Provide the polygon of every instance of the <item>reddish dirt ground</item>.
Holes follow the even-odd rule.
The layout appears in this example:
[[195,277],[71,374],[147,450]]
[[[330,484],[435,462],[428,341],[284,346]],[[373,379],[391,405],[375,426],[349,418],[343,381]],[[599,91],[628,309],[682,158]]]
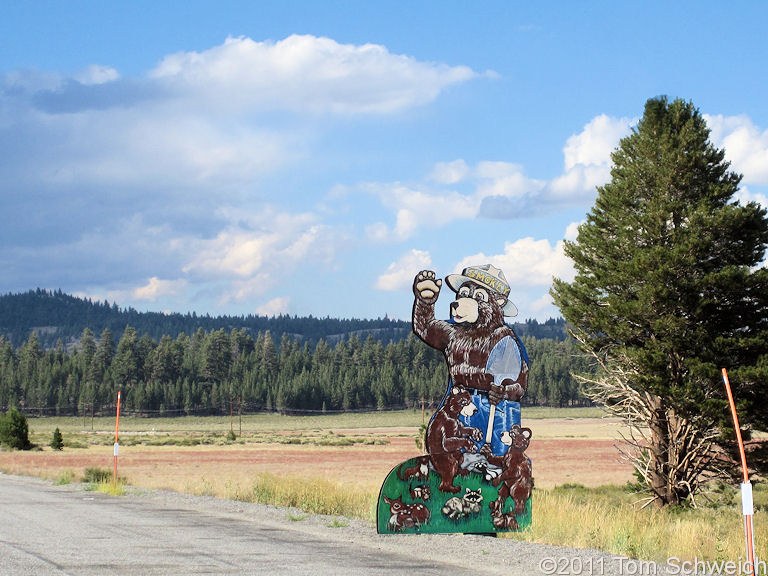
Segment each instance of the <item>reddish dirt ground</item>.
[[[246,487],[257,474],[268,472],[277,475],[309,478],[322,478],[365,489],[376,490],[391,469],[406,459],[420,454],[411,436],[390,436],[386,445],[331,447],[321,447],[308,445],[252,444],[227,446],[169,447],[121,446],[118,462],[119,475],[127,478],[131,485],[149,488],[170,488],[184,491],[220,493],[237,486]],[[542,489],[565,483],[579,483],[588,486],[623,483],[631,479],[631,466],[622,461],[613,440],[576,438],[534,440],[527,452],[533,462],[536,485]],[[30,452],[0,452],[0,469],[10,473],[30,474],[55,479],[68,469],[78,478],[87,467],[113,468],[113,451],[111,446],[96,446],[86,449],[67,449],[59,453],[48,449]]]

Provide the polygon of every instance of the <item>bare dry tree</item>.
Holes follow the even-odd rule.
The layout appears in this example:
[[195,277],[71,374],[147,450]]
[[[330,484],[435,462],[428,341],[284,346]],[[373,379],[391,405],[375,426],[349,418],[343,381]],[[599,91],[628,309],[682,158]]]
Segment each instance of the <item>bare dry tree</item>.
[[688,502],[695,506],[697,497],[713,479],[728,479],[728,459],[715,442],[721,431],[699,415],[682,415],[664,399],[634,385],[638,376],[638,371],[627,357],[614,358],[591,351],[580,337],[574,333],[576,339],[600,367],[594,374],[574,374],[575,378],[581,383],[585,394],[594,402],[601,406],[611,415],[621,419],[627,431],[621,433],[622,444],[617,446],[622,457],[631,463],[647,494],[641,501],[646,505],[653,503],[660,506],[672,503]]

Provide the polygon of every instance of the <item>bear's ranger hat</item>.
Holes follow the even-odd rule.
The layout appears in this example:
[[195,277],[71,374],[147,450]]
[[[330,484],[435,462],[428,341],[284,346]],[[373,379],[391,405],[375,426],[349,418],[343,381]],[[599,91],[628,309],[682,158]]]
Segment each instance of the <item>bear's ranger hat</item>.
[[471,282],[480,285],[505,298],[506,302],[503,307],[503,312],[505,317],[512,317],[517,316],[518,312],[517,308],[508,298],[511,289],[501,269],[497,268],[490,264],[466,267],[461,274],[452,274],[447,276],[445,280],[449,287],[456,293],[464,283]]

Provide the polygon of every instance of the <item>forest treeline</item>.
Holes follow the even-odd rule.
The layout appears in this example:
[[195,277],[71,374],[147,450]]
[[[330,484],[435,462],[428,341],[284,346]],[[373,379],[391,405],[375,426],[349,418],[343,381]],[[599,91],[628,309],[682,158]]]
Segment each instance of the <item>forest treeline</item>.
[[[76,346],[68,347],[60,340],[52,349],[44,347],[37,332],[32,330],[22,345],[15,348],[8,337],[0,336],[0,410],[16,406],[29,415],[93,415],[113,413],[118,389],[122,391],[123,405],[127,412],[150,415],[225,414],[261,411],[337,411],[435,406],[446,390],[447,374],[444,357],[412,335],[384,343],[370,335],[363,339],[355,334],[331,344],[322,337],[314,343],[285,333],[276,339],[269,330],[252,334],[244,328],[202,330],[154,339],[128,325],[118,337],[107,327],[97,335],[89,328],[83,329]],[[532,364],[525,403],[556,406],[579,405],[585,402],[571,373],[590,369],[572,341],[523,336]]]

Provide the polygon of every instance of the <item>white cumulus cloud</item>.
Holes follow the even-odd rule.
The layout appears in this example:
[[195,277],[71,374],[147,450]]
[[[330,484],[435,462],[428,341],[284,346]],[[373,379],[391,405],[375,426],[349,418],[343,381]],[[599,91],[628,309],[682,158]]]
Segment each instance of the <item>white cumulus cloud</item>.
[[573,274],[572,264],[563,251],[563,241],[558,241],[554,243],[547,239],[535,239],[531,237],[525,237],[512,242],[505,242],[503,253],[487,255],[483,253],[479,253],[465,257],[456,266],[457,270],[473,265],[490,263],[497,267],[501,268],[510,284],[523,287],[542,286],[549,286],[554,276],[562,278],[571,278]]
[[758,185],[768,185],[768,129],[761,131],[750,118],[744,115],[734,116],[712,115],[703,115],[711,132],[710,136],[716,147],[725,149],[726,159],[731,162],[733,170],[742,174],[744,183]]
[[[262,279],[274,272],[276,279],[263,282],[262,290],[280,279],[280,270],[292,270],[298,264],[307,259],[326,260],[333,252],[332,234],[329,229],[318,222],[317,217],[309,213],[295,214],[268,209],[250,215],[237,215],[237,219],[211,239],[197,239],[193,241],[192,257],[182,270],[186,273],[207,278],[229,278],[243,281],[255,277]],[[226,217],[235,219],[234,213],[225,213]]]
[[75,79],[83,85],[98,85],[114,81],[120,78],[119,72],[110,66],[94,65],[89,66],[77,74],[75,75]]
[[602,113],[586,124],[582,131],[569,137],[563,149],[564,163],[564,173],[550,181],[549,189],[552,196],[566,198],[570,196],[581,197],[592,194],[596,187],[606,183],[610,179],[611,154],[618,145],[621,138],[628,135],[634,120],[623,118],[612,118]]
[[465,179],[470,171],[469,167],[463,159],[459,159],[449,162],[440,162],[435,165],[430,176],[431,180],[440,184],[455,184]]
[[288,313],[290,306],[290,299],[286,297],[276,297],[257,307],[255,311],[258,314],[272,317]]
[[578,236],[578,229],[582,222],[573,222],[568,225],[565,232],[564,239],[570,241],[575,241]]
[[406,241],[423,229],[443,227],[457,221],[479,218],[514,219],[533,214],[538,215],[569,205],[584,203],[593,197],[596,188],[610,179],[611,153],[618,146],[620,139],[629,133],[634,120],[599,115],[586,124],[580,132],[569,137],[563,148],[563,172],[549,180],[533,178],[526,174],[523,165],[507,161],[481,161],[472,166],[462,159],[436,163],[422,183],[407,185],[401,183],[381,184],[367,184],[364,189],[378,196],[382,204],[395,217],[392,225],[379,220],[367,226],[367,234],[370,239],[378,241]]
[[604,165],[610,162],[610,154],[617,146],[620,139],[628,134],[633,121],[625,118],[614,118],[601,114],[590,121],[581,132],[569,137],[563,149],[565,171],[580,165],[586,166],[593,165]]
[[403,241],[409,239],[423,227],[432,228],[444,226],[457,220],[474,218],[478,210],[480,199],[475,196],[469,196],[456,191],[433,190],[426,188],[417,188],[397,183],[390,185],[379,184],[367,186],[368,191],[378,196],[382,204],[393,211],[395,215],[395,223],[391,228],[382,222],[375,222],[367,227],[368,238],[381,241]]
[[419,61],[411,57],[391,53],[384,46],[372,44],[356,45],[339,43],[329,38],[306,35],[293,35],[277,42],[260,42],[244,37],[230,37],[221,45],[202,52],[182,52],[166,56],[151,73],[152,77],[184,92],[201,96],[210,103],[229,108],[279,109],[313,113],[364,114],[390,113],[431,102],[448,86],[475,78],[479,75],[466,66],[451,66]]
[[758,192],[754,192],[745,186],[741,186],[735,195],[735,196],[741,203],[756,202],[760,204],[764,207],[768,207],[768,194]]
[[403,255],[396,261],[389,265],[386,271],[378,277],[375,287],[380,290],[387,291],[396,291],[409,287],[413,281],[413,279],[420,270],[427,269],[431,266],[432,262],[430,254],[421,250],[413,249]]
[[161,297],[172,296],[180,293],[186,287],[187,283],[185,279],[175,280],[164,280],[154,276],[149,279],[146,285],[135,288],[130,295],[137,300],[156,300]]

